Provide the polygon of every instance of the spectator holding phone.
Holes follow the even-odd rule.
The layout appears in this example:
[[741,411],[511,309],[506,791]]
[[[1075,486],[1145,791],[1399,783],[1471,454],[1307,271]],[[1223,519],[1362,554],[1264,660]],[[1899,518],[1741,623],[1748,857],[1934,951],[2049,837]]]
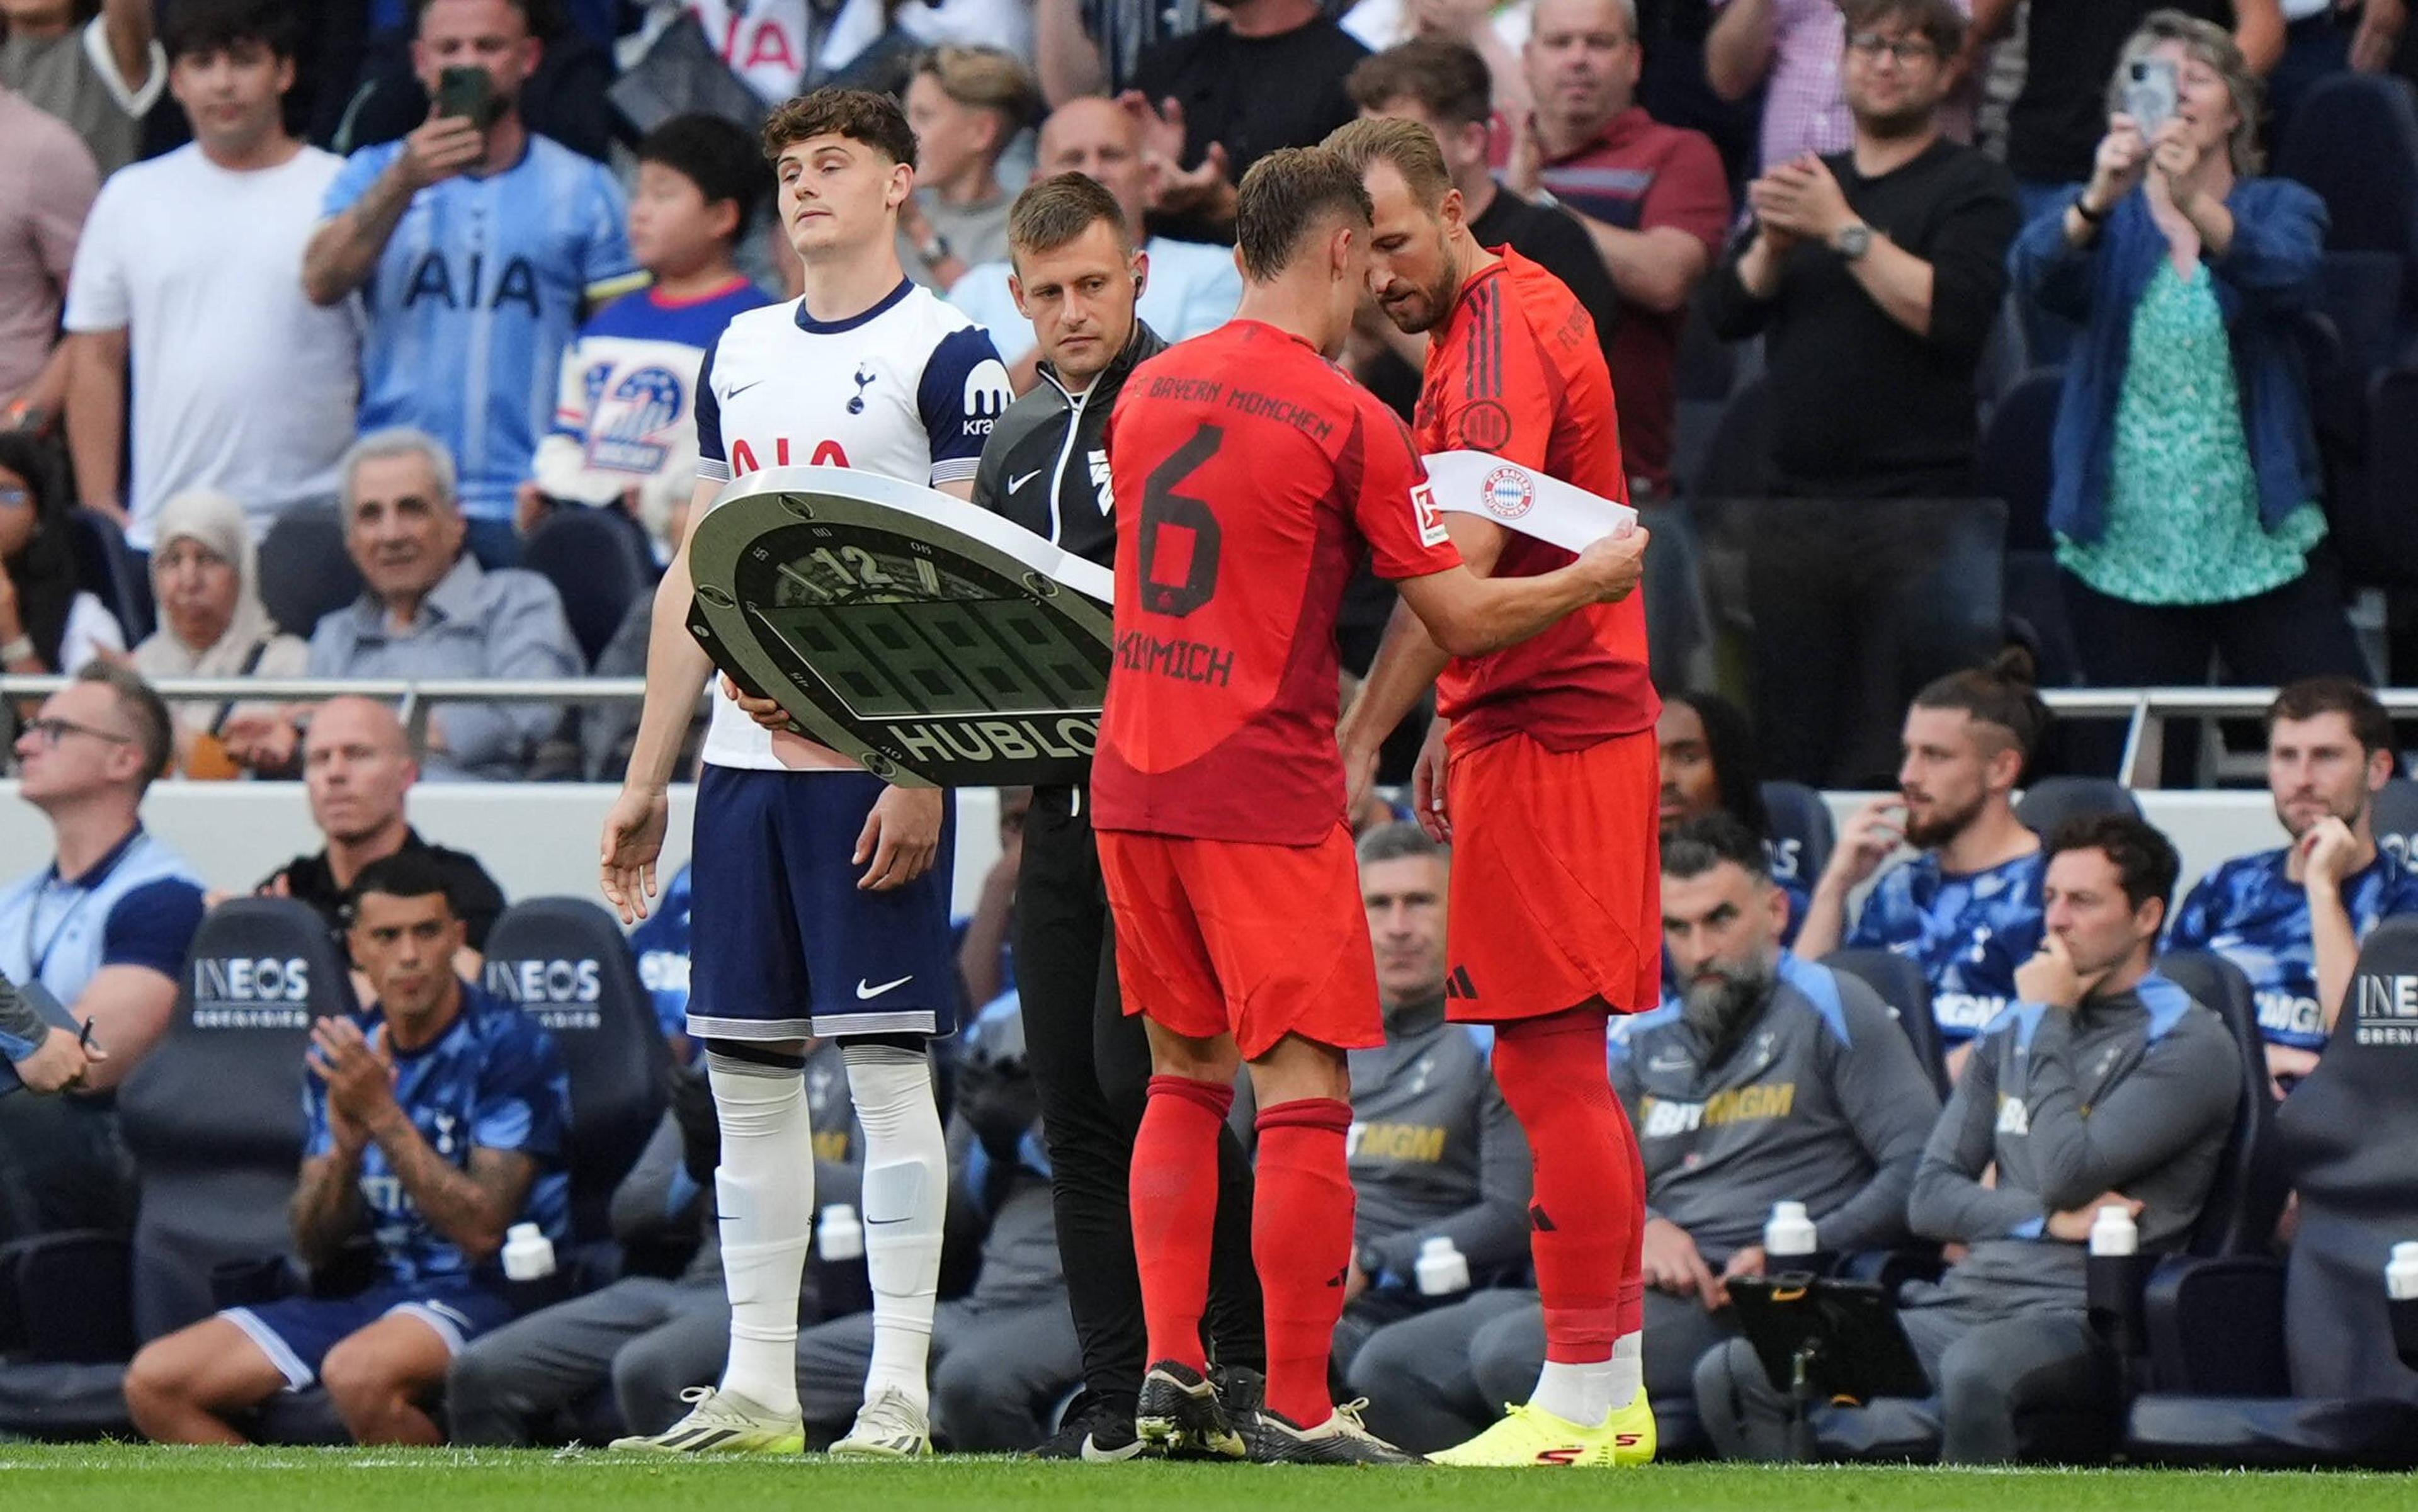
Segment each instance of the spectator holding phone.
[[531,28],[532,0],[419,0],[413,64],[435,103],[429,119],[404,139],[354,152],[329,189],[324,221],[304,252],[302,285],[314,302],[329,306],[360,289],[369,306],[359,422],[362,432],[406,426],[436,435],[460,465],[460,496],[471,550],[488,569],[513,566],[519,554],[513,520],[517,486],[530,476],[534,451],[553,420],[557,368],[584,312],[641,283],[624,230],[624,199],[607,168],[528,130],[519,112],[520,90],[537,68],[543,46]]
[[2049,516],[2084,673],[2101,685],[2173,685],[2203,682],[2213,651],[2230,680],[2278,684],[2326,672],[2365,678],[2331,559],[2318,550],[2328,527],[2316,502],[2320,469],[2294,326],[2318,295],[2326,213],[2316,194],[2293,182],[2261,176],[2255,141],[2260,90],[2234,39],[2215,24],[2160,10],[2128,40],[2116,69],[2110,120],[2089,182],[2063,194],[2021,235],[2011,257],[2016,285],[2027,298],[2086,328],[2068,365],[2054,437]]

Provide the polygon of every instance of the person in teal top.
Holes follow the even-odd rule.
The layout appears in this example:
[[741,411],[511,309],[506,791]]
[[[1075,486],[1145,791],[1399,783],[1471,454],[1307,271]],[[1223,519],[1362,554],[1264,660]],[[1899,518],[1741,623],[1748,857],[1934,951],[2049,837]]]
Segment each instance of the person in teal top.
[[[2101,686],[2204,683],[2213,657],[2227,681],[2279,684],[2319,673],[2368,676],[2347,619],[2317,500],[2320,477],[2296,327],[2319,293],[2326,209],[2313,192],[2290,181],[2261,176],[2255,141],[2259,86],[2227,32],[2174,11],[2157,11],[2129,40],[2116,69],[2111,120],[2089,179],[2024,230],[2010,257],[2018,296],[2086,326],[2067,368],[2054,435],[2049,518],[2076,646],[2087,680]],[[2177,107],[2163,122],[2140,122],[2121,109],[2136,63],[2173,68]]]

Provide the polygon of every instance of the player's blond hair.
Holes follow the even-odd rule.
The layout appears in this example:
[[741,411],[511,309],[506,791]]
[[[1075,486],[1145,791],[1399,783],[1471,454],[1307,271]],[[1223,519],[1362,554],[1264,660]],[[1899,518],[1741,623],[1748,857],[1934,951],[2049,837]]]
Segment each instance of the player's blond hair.
[[1419,122],[1399,117],[1370,117],[1352,121],[1331,132],[1321,145],[1341,158],[1354,173],[1365,177],[1371,164],[1384,161],[1396,169],[1418,204],[1432,213],[1455,186],[1433,131]]

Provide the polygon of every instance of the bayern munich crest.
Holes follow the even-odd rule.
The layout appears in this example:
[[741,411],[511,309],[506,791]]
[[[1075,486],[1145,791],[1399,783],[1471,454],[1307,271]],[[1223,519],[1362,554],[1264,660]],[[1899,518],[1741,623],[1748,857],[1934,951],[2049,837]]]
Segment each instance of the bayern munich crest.
[[1514,466],[1505,465],[1492,470],[1484,481],[1482,496],[1487,512],[1503,520],[1517,520],[1528,514],[1537,500],[1534,481],[1524,470]]

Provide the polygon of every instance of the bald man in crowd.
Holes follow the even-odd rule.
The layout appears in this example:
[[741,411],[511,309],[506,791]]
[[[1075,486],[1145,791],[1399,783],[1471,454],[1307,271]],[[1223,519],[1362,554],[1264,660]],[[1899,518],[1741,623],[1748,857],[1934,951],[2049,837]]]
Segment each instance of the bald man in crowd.
[[342,902],[356,878],[370,863],[406,851],[427,855],[443,875],[453,909],[466,926],[468,953],[482,952],[489,930],[504,906],[502,893],[475,856],[427,842],[407,823],[406,797],[421,774],[400,718],[389,706],[361,696],[330,699],[312,715],[303,744],[304,779],[314,823],[328,842],[316,855],[298,857],[264,879],[257,891],[305,902],[328,920],[331,930],[343,930]]
[[[1035,180],[1068,172],[1083,174],[1110,191],[1130,227],[1143,227],[1147,197],[1147,173],[1135,117],[1110,99],[1089,97],[1071,99],[1050,114],[1039,130]],[[1212,330],[1232,314],[1241,297],[1241,281],[1231,248],[1151,236],[1142,242],[1142,283],[1137,307],[1140,317],[1171,344]],[[948,301],[990,330],[1019,394],[1034,386],[1040,354],[1007,286],[1012,266],[1003,260],[975,265],[947,289]]]

